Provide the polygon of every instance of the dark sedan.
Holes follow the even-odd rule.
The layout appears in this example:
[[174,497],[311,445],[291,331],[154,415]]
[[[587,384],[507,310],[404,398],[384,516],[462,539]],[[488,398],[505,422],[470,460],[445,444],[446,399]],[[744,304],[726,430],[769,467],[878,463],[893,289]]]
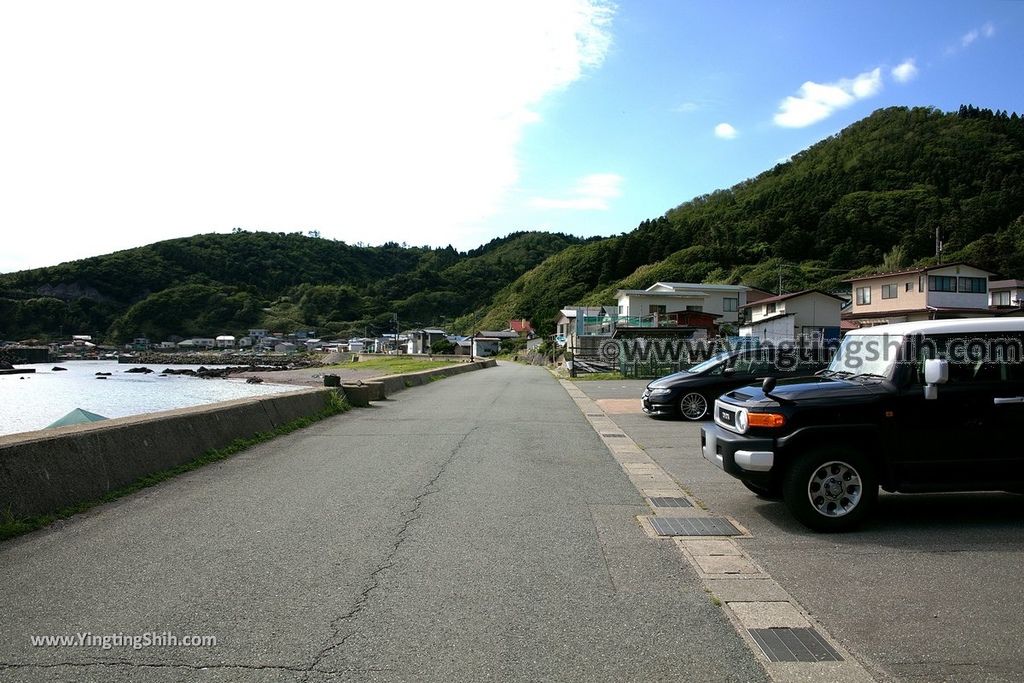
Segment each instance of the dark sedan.
[[648,384],[641,397],[643,411],[650,416],[679,416],[688,420],[700,420],[709,417],[709,410],[715,399],[722,394],[758,381],[766,377],[792,377],[811,374],[825,367],[826,363],[801,359],[799,364],[778,361],[774,349],[747,349],[720,353],[688,369],[655,380]]

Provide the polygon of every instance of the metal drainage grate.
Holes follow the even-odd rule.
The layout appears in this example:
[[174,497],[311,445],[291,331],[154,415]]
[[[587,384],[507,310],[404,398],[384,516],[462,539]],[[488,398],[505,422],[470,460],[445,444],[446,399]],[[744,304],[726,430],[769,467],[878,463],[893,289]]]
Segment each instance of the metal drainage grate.
[[747,629],[770,662],[810,662],[843,661],[843,657],[813,628],[764,628],[760,629]]
[[653,517],[649,519],[658,535],[667,536],[730,536],[741,535],[742,532],[726,519],[719,517]]
[[673,507],[692,507],[692,503],[688,499],[679,497],[653,497],[649,499],[654,507],[670,508]]
[[625,438],[627,435],[620,433],[600,433],[600,436],[608,438]]

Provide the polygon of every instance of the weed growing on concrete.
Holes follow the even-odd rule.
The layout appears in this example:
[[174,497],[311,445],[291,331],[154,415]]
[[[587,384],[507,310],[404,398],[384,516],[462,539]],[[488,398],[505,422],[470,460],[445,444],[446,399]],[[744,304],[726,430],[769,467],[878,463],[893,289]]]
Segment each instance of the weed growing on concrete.
[[221,449],[212,449],[193,460],[173,468],[146,476],[129,485],[110,492],[98,499],[63,509],[51,514],[21,519],[14,518],[9,508],[0,513],[0,541],[43,528],[56,521],[68,518],[97,506],[110,502],[179,475],[228,458],[251,447],[311,425],[323,419],[348,411],[351,407],[339,391],[329,391],[326,396],[324,409],[313,415],[299,418],[270,431],[258,433],[247,439],[237,439]]

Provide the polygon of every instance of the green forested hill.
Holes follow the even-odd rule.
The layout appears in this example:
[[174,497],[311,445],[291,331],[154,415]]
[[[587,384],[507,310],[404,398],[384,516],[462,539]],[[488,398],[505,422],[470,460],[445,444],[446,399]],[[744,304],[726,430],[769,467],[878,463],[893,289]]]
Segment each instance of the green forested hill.
[[944,245],[944,259],[964,259],[1007,277],[1024,278],[1024,118],[964,106],[956,114],[928,108],[890,108],[879,111],[753,179],[691,200],[621,236],[571,247],[555,255],[499,292],[491,307],[459,321],[464,325],[492,325],[511,317],[526,316],[549,326],[560,306],[577,303],[611,303],[617,288],[645,288],[656,281],[702,281],[740,283],[776,290],[780,273],[787,292],[811,286],[831,288],[853,273],[911,265],[933,257],[935,228],[939,228]]
[[392,243],[377,247],[361,247],[308,235],[241,231],[230,234],[208,234],[173,240],[50,267],[0,275],[0,339],[19,339],[85,332],[120,341],[143,335],[160,341],[170,335],[191,336],[243,331],[249,327],[269,327],[283,331],[312,326],[328,334],[350,330],[386,332],[395,313],[403,325],[441,323],[486,305],[495,292],[554,253],[581,240],[562,234],[518,232],[469,252],[402,246]]

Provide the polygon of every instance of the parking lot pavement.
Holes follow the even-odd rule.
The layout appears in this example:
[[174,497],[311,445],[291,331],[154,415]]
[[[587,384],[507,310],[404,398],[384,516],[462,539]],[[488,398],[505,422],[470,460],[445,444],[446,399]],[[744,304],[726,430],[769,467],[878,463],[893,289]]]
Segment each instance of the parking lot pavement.
[[782,503],[760,500],[737,481],[700,457],[699,423],[649,418],[641,412],[639,399],[645,380],[579,381],[575,385],[597,403],[613,421],[684,488],[716,514],[733,518],[751,532],[751,538],[737,539],[743,550],[789,592],[828,632],[854,654],[876,679],[883,681],[1019,681],[1024,679],[1024,591],[1020,591],[1020,573],[1024,565],[1024,496],[1003,493],[906,495],[881,493],[877,514],[858,531],[842,534],[815,534],[793,520]]

